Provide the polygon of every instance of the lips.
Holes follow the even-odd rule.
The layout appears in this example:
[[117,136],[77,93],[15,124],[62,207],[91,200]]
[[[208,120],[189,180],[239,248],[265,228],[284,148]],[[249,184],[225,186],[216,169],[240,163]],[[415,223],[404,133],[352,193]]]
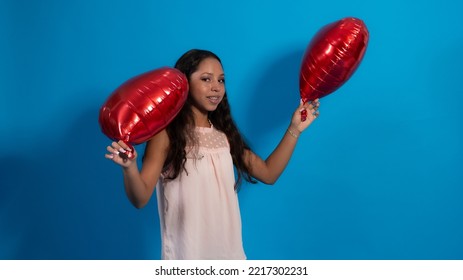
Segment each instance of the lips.
[[211,103],[215,104],[219,104],[221,100],[221,97],[219,96],[208,96],[207,98]]

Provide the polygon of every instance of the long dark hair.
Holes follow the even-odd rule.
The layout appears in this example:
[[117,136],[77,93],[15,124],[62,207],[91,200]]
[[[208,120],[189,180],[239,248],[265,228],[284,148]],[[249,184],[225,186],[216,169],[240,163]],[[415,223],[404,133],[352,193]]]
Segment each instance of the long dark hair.
[[[185,149],[188,141],[194,142],[194,121],[193,112],[191,108],[192,104],[191,95],[190,94],[181,110],[172,122],[165,128],[170,140],[170,146],[164,168],[169,167],[169,171],[170,177],[167,179],[175,179],[180,173],[182,169],[188,172],[185,167],[186,157],[186,153]],[[244,140],[232,119],[230,107],[226,93],[215,111],[209,112],[209,119],[215,128],[225,133],[230,144],[230,151],[235,168],[237,172],[237,179],[235,185],[235,189],[239,186],[243,177],[247,182],[256,183],[250,174],[249,165],[245,162],[244,155],[245,150],[250,149]],[[221,63],[220,58],[215,54],[206,50],[192,49],[181,56],[176,63],[175,67],[186,75],[189,81],[191,74],[197,70],[200,63],[207,58],[212,58],[216,59]]]

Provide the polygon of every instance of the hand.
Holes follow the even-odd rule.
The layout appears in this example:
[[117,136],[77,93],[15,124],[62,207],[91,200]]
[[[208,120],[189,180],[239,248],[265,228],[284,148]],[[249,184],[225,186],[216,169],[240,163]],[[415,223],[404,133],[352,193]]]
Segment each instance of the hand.
[[302,99],[299,106],[294,113],[291,122],[290,126],[297,130],[299,133],[305,130],[319,115],[319,107],[320,103],[318,98],[313,101],[310,101],[303,104]]
[[[134,163],[136,162],[137,154],[136,150],[130,147],[121,140],[121,141],[116,142],[112,142],[111,146],[107,146],[107,150],[110,154],[105,154],[105,157],[122,166],[126,168],[130,166]],[[133,153],[133,157],[128,157],[126,153],[127,152]]]

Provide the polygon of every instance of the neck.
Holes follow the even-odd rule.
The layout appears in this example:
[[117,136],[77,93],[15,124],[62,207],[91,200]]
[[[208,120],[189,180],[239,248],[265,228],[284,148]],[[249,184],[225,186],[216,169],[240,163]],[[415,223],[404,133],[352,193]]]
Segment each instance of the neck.
[[205,113],[200,112],[196,111],[194,111],[194,118],[195,126],[200,127],[211,127],[211,124],[208,118],[208,116],[207,112]]

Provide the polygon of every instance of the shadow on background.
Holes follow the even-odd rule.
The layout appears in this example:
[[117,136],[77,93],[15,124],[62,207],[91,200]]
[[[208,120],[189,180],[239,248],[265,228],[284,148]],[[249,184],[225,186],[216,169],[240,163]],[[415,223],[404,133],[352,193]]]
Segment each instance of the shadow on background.
[[256,83],[256,87],[252,92],[252,96],[247,113],[247,126],[251,129],[246,133],[254,147],[263,140],[262,137],[266,137],[268,133],[273,132],[274,128],[285,127],[290,123],[293,112],[299,104],[300,95],[299,92],[299,72],[301,62],[305,49],[285,48],[285,50],[289,49],[293,49],[294,51],[281,54],[273,59],[264,70],[260,80]]
[[104,158],[105,148],[110,142],[100,131],[98,124],[98,108],[94,107],[82,111],[75,122],[68,125],[66,136],[58,142],[45,145],[37,144],[37,153],[22,158],[11,156],[0,159],[0,170],[4,172],[0,194],[0,223],[1,227],[0,238],[11,242],[3,242],[0,259],[148,259],[159,258],[160,247],[159,224],[155,203],[150,203],[146,208],[139,210],[132,207],[125,195],[120,168]]

